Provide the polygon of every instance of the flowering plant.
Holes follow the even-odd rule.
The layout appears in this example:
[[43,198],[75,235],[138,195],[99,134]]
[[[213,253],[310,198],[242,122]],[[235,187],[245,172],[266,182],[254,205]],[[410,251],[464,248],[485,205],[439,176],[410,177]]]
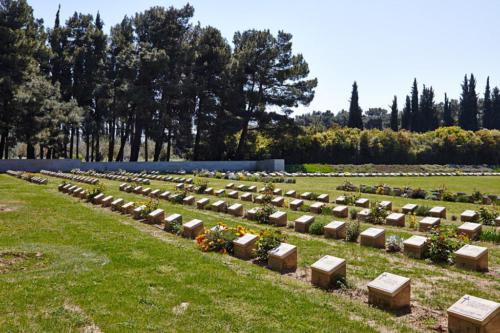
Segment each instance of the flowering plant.
[[238,225],[238,226],[232,228],[228,228],[225,224],[220,223],[215,227],[207,230],[203,233],[196,237],[196,241],[198,245],[203,252],[218,252],[224,254],[228,253],[231,254],[233,253],[233,241],[238,238],[248,233],[256,233],[243,226]]

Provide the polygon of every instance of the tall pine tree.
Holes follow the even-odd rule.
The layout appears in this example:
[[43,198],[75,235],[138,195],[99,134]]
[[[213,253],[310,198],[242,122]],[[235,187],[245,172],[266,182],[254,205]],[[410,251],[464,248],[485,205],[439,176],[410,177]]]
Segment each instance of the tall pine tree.
[[419,106],[419,102],[418,87],[416,78],[415,77],[413,84],[411,94],[411,122],[410,129],[413,131],[420,131],[420,121]]
[[393,103],[392,101],[391,111],[390,126],[393,131],[398,131],[398,111],[397,100],[397,96],[394,96]]
[[462,92],[460,102],[459,126],[466,130],[470,130],[475,131],[478,129],[478,98],[475,90],[476,82],[473,74],[468,81],[467,76],[466,74],[462,86]]
[[483,127],[487,129],[491,129],[495,128],[495,115],[493,111],[492,104],[490,87],[489,76],[487,79],[485,91],[484,95],[483,108]]
[[407,95],[406,98],[405,105],[402,112],[401,123],[401,128],[407,130],[411,130],[411,103],[410,96]]
[[362,112],[361,107],[360,109],[359,102],[358,89],[356,81],[353,84],[352,88],[352,92],[350,102],[349,112],[348,127],[355,128],[363,129]]
[[449,127],[450,126],[454,126],[454,121],[451,107],[450,102],[446,93],[445,93],[443,109],[443,126]]
[[498,87],[493,88],[492,99],[492,107],[494,123],[494,128],[500,130],[500,91]]

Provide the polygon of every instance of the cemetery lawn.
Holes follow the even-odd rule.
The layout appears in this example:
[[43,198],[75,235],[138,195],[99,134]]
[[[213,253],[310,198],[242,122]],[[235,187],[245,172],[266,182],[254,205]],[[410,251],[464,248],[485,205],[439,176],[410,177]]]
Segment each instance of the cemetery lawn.
[[[494,300],[500,299],[500,249],[492,243],[479,243],[490,248],[490,273],[468,272],[449,266],[440,266],[356,244],[282,229],[288,236],[287,242],[298,246],[298,269],[296,274],[280,275],[259,266],[225,255],[201,252],[192,241],[175,236],[103,208],[95,207],[57,192],[57,185],[63,180],[49,177],[49,186],[38,186],[4,175],[0,175],[0,253],[22,253],[23,257],[6,267],[0,266],[0,331],[81,331],[95,327],[105,332],[150,331],[200,332],[221,331],[256,332],[328,331],[343,332],[398,332],[431,331],[440,325],[446,325],[446,309],[463,295],[468,294]],[[369,306],[366,302],[366,284],[385,271],[412,278],[412,314],[398,316]],[[327,292],[314,288],[304,278],[310,265],[326,254],[347,258],[348,291]],[[185,222],[195,217],[202,220],[207,228],[222,222],[232,226],[243,225],[258,231],[265,227],[243,219],[175,204],[160,200],[159,207],[169,213],[181,213]],[[279,188],[330,193],[330,201],[336,197],[335,184],[350,179],[318,178],[297,178],[297,184],[276,184]],[[479,181],[486,190],[498,193],[497,179],[483,181],[484,177],[453,177],[445,180],[453,184],[458,178],[464,192],[471,192],[471,182]],[[146,197],[118,191],[119,182],[100,179],[107,194],[137,202],[146,201]],[[464,208],[478,209],[477,205],[424,201],[428,205],[445,205],[451,213],[459,214]],[[385,226],[388,236],[395,234],[406,237],[415,232],[409,229]],[[389,178],[389,179],[411,181],[425,189],[433,178]],[[175,183],[153,181],[149,187],[173,191]],[[214,189],[223,188],[227,180],[207,179]],[[379,200],[391,200],[398,206],[409,199],[375,196]],[[287,211],[289,221],[304,213]],[[378,184],[378,179],[362,178],[365,184]],[[333,217],[317,215],[316,221],[331,221]],[[249,208],[257,205],[226,198],[227,202],[240,202]],[[263,185],[256,182],[234,182],[248,184]],[[214,203],[216,196],[207,196]],[[78,182],[81,187],[92,187]]]

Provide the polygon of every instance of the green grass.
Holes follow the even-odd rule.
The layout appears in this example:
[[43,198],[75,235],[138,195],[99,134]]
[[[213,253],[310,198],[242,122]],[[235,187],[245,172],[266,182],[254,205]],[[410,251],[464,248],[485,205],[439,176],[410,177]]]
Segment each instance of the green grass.
[[[329,254],[348,259],[348,284],[363,295],[360,299],[337,292],[324,292],[291,275],[280,275],[264,268],[229,256],[201,253],[193,242],[177,237],[108,210],[90,205],[57,192],[56,187],[62,181],[51,177],[49,186],[37,186],[0,174],[0,205],[16,208],[9,212],[0,212],[0,252],[15,251],[44,254],[40,257],[32,256],[0,275],[0,331],[78,331],[95,324],[104,332],[149,331],[203,331],[278,332],[331,331],[333,326],[337,332],[416,331],[429,330],[437,323],[434,319],[419,320],[417,325],[410,319],[412,315],[396,317],[389,313],[368,306],[364,299],[367,282],[386,271],[410,277],[412,281],[412,303],[420,308],[436,310],[440,313],[437,320],[443,321],[446,308],[465,293],[492,299],[500,299],[500,280],[498,274],[500,259],[499,248],[484,242],[490,249],[490,274],[463,271],[450,266],[442,267],[409,258],[401,254],[392,254],[342,241],[325,239],[321,236],[298,234],[287,228],[288,242],[298,246],[300,273],[323,255]],[[185,220],[199,217],[208,228],[222,221],[229,225],[244,225],[258,231],[264,227],[242,219],[161,201],[159,206],[169,213],[181,213]],[[307,179],[298,179],[298,184],[280,184],[279,187],[320,192],[320,188],[329,188],[323,183],[334,179]],[[101,180],[106,186],[106,193],[134,201],[144,201],[144,197],[117,191],[120,182]],[[407,236],[414,231],[408,229],[388,228],[388,234]],[[175,184],[153,181],[150,187],[172,190]],[[229,181],[209,179],[211,187],[220,188]],[[189,304],[185,312],[179,311],[181,302]],[[327,216],[317,216],[318,221],[332,220]],[[289,219],[299,216],[298,212],[289,212]]]

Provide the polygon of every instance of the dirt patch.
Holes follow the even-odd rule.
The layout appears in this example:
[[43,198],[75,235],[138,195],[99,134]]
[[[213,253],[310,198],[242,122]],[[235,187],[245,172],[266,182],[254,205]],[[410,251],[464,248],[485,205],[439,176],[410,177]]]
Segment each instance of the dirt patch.
[[93,323],[91,319],[78,305],[68,303],[64,303],[64,310],[78,315],[85,319],[86,324],[82,327],[80,328],[80,332],[85,333],[102,333],[102,331],[97,325]]
[[0,204],[0,213],[10,212],[15,211],[20,207],[17,206],[4,204]]
[[43,260],[43,254],[39,252],[35,253],[16,252],[10,251],[6,252],[0,252],[0,274],[2,274],[21,269],[22,270],[26,268],[26,264],[30,261],[37,260]]

